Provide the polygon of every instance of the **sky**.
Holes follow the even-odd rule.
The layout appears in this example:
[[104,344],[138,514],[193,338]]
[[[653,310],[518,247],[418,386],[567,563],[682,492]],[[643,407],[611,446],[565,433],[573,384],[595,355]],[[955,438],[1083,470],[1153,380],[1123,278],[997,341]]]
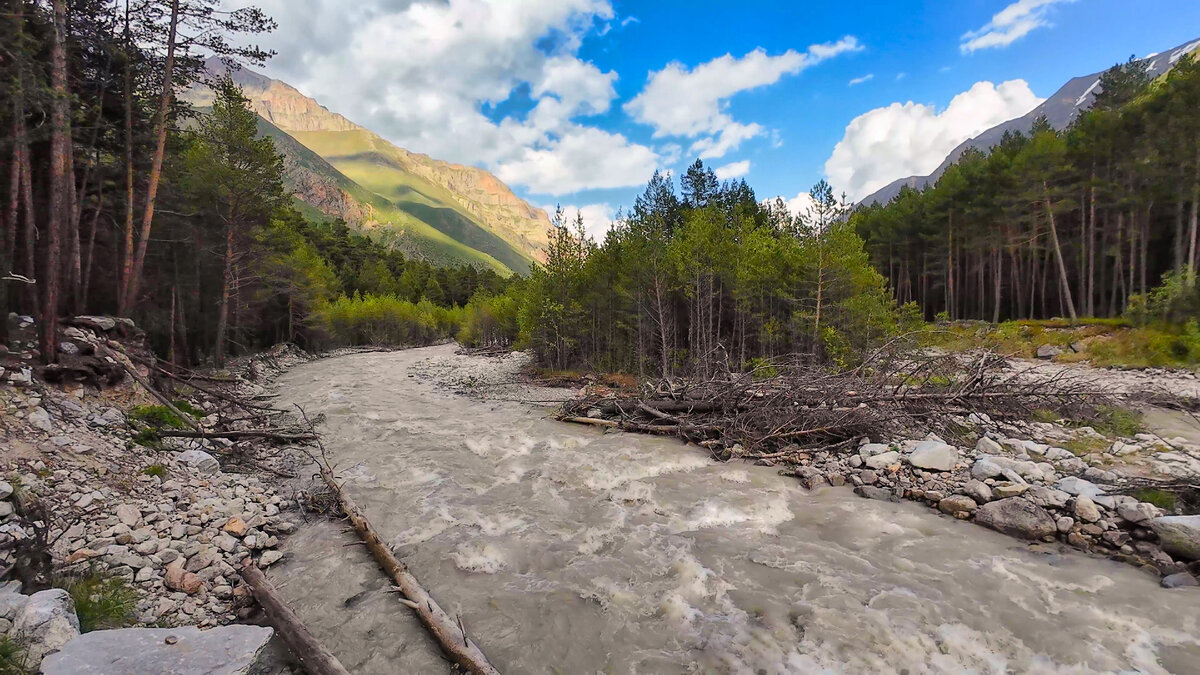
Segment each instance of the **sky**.
[[[1072,77],[1096,72],[1134,55],[1142,57],[1200,37],[1200,0],[889,0],[885,2],[654,0],[255,0],[279,24],[276,31],[256,41],[278,53],[263,70],[406,149],[489,169],[532,204],[582,212],[590,231],[599,235],[622,207],[628,209],[656,169],[678,175],[699,157],[722,178],[745,178],[761,199],[781,197],[800,209],[804,194],[822,178],[853,201],[900,177],[931,172],[958,143],[1000,122],[1025,114]],[[245,5],[247,0],[225,0],[227,6]]]

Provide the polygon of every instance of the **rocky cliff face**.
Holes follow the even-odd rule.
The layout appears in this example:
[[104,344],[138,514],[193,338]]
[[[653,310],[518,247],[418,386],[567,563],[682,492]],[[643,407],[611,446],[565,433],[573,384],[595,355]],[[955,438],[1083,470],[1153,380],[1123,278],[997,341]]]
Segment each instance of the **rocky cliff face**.
[[[395,148],[400,168],[448,191],[460,207],[483,227],[531,258],[543,260],[551,224],[545,211],[534,207],[515,195],[506,185],[488,171],[474,167],[446,162],[400,148]],[[377,135],[326,108],[288,84],[242,68],[233,71],[233,79],[241,86],[256,112],[284,133],[362,130]],[[288,161],[286,165],[291,183],[301,199],[326,214],[361,224],[371,217],[370,205],[355,204],[344,188],[331,184],[317,173],[305,170],[302,162]],[[196,90],[187,96],[194,105],[211,104],[211,93],[206,90]],[[217,59],[209,59],[208,66],[211,73],[220,74],[226,71],[225,65]],[[379,143],[391,146],[385,139],[378,138]]]

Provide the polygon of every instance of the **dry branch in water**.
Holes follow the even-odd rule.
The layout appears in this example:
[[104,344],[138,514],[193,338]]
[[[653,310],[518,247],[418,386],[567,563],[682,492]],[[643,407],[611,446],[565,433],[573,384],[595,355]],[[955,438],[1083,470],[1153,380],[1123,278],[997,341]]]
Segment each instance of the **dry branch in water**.
[[979,419],[1027,419],[1033,411],[1045,409],[1076,419],[1087,418],[1100,406],[1113,403],[1113,394],[1088,380],[1065,371],[1042,374],[1011,369],[1006,358],[988,351],[969,355],[934,355],[907,348],[901,340],[882,347],[854,368],[837,370],[800,358],[780,359],[770,365],[771,377],[763,377],[764,367],[747,374],[730,374],[707,380],[663,380],[644,388],[640,396],[624,398],[590,393],[564,403],[558,415],[561,420],[641,432],[672,435],[703,445],[724,459],[735,455],[771,459],[802,451],[846,449],[864,436],[879,436],[922,427],[944,428],[950,416],[975,416]]
[[499,671],[491,665],[482,651],[467,635],[460,615],[457,620],[446,613],[393,553],[377,533],[367,518],[365,512],[346,495],[336,478],[324,446],[304,410],[297,406],[318,447],[319,455],[306,451],[309,457],[317,466],[324,482],[336,497],[342,511],[351,522],[368,550],[380,566],[394,582],[393,591],[398,594],[400,602],[414,611],[422,624],[439,645],[449,661],[467,672],[477,675],[498,675]]

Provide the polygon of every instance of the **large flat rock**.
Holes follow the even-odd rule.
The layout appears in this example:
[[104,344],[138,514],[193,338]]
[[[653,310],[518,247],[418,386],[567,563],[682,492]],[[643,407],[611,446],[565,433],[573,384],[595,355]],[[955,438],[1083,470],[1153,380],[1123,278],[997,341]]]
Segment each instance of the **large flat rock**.
[[1160,537],[1162,548],[1172,555],[1185,560],[1200,560],[1200,514],[1189,516],[1167,516],[1155,518],[1150,524],[1155,533]]
[[230,625],[202,631],[196,627],[166,628],[134,628],[96,631],[84,634],[68,643],[57,653],[45,658],[41,671],[47,675],[85,674],[108,675],[143,675],[150,672],[168,675],[238,675],[250,672],[274,632],[270,628],[242,625]]

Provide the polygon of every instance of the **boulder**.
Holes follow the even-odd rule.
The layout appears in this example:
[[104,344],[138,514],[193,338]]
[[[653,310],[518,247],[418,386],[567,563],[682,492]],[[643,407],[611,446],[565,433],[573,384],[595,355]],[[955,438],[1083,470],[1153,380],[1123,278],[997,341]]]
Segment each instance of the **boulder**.
[[990,456],[983,456],[975,461],[971,469],[971,474],[972,478],[981,481],[1001,475],[1004,470],[1000,465],[994,462]]
[[14,490],[13,486],[9,483],[5,481],[0,481],[0,500],[7,499],[12,495]]
[[1189,516],[1166,516],[1156,518],[1150,522],[1150,526],[1160,539],[1162,549],[1173,556],[1188,560],[1200,560],[1200,514]]
[[1064,491],[1040,485],[1034,485],[1027,490],[1023,497],[1042,507],[1053,507],[1060,508],[1066,505],[1071,495]]
[[953,446],[936,441],[922,441],[913,451],[907,460],[914,467],[930,470],[943,471],[952,471],[959,459],[958,450]]
[[236,675],[252,672],[273,633],[271,628],[246,625],[229,625],[202,631],[194,626],[175,628],[133,628],[93,631],[74,640],[61,651],[42,662],[42,672],[48,675],[61,675],[83,673],[102,673],[106,675],[140,675],[146,673],[170,673],[178,675]]
[[1191,574],[1186,572],[1181,572],[1163,577],[1160,582],[1162,587],[1170,589],[1200,586],[1200,582]]
[[138,507],[128,504],[121,504],[115,508],[115,514],[120,522],[131,528],[137,527],[142,521],[142,516]]
[[962,513],[968,514],[977,510],[978,506],[976,502],[970,497],[963,495],[954,495],[941,499],[938,503],[938,509],[944,513],[955,515]]
[[1102,515],[1099,509],[1093,501],[1087,495],[1081,495],[1076,497],[1073,511],[1075,516],[1084,522],[1093,523],[1099,521]]
[[187,466],[195,468],[202,473],[207,474],[214,474],[219,472],[220,466],[217,460],[211,455],[201,450],[195,449],[191,449],[180,453],[176,458],[181,463]]
[[1057,346],[1051,345],[1042,345],[1037,348],[1036,354],[1039,359],[1051,359],[1058,355],[1062,354],[1063,350]]
[[970,480],[959,490],[964,494],[972,498],[976,503],[981,504],[989,502],[993,499],[993,491],[988,485],[978,480]]
[[1145,502],[1126,502],[1118,504],[1117,512],[1119,516],[1125,520],[1137,524],[1144,523],[1160,515],[1159,509],[1152,504]]
[[235,537],[241,537],[245,535],[247,531],[247,524],[240,518],[235,516],[230,518],[225,524],[222,529],[227,533]]
[[1057,530],[1056,521],[1044,509],[1021,497],[1010,497],[985,504],[976,511],[976,521],[985,526],[1010,535],[1035,540],[1054,534]]
[[283,553],[274,550],[270,550],[264,552],[261,556],[258,563],[260,568],[265,568],[277,562],[283,558]]
[[73,319],[71,323],[101,332],[105,332],[113,330],[116,326],[116,319],[106,316],[86,316],[78,316]]
[[991,438],[984,436],[979,439],[976,445],[976,451],[982,454],[989,455],[994,455],[1002,452],[1002,448],[1000,444]]
[[7,591],[0,593],[0,619],[6,620],[11,622],[15,620],[17,616],[28,601],[29,597],[14,591]]
[[167,566],[164,576],[164,584],[171,590],[183,592],[189,595],[196,594],[203,586],[203,580],[196,574],[186,571],[184,567],[184,559],[180,557]]
[[888,452],[892,449],[887,444],[877,443],[866,443],[859,447],[859,454],[863,459]]
[[1030,486],[1022,482],[1015,482],[1011,483],[996,485],[993,489],[995,497],[1000,499],[1018,496],[1027,492]]
[[30,424],[44,432],[49,433],[53,431],[53,424],[47,411],[40,406],[36,406],[29,414],[27,419]]
[[898,451],[890,451],[881,454],[872,456],[865,459],[865,465],[872,469],[882,469],[897,463],[901,457]]
[[900,499],[889,490],[871,485],[861,485],[854,488],[854,493],[859,496],[865,498],[886,501],[898,502]]
[[80,634],[78,619],[75,613],[73,602],[68,592],[62,589],[51,589],[32,594],[14,619],[11,633],[15,642],[23,648],[30,665],[36,672],[36,667],[46,655],[61,649]]

